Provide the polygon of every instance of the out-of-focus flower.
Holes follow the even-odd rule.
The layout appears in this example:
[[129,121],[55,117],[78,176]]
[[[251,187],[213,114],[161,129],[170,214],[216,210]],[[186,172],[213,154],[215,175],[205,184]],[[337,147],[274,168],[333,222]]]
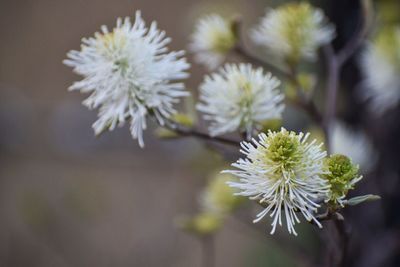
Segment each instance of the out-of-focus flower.
[[233,175],[219,173],[212,176],[210,181],[200,196],[199,203],[201,209],[199,213],[193,216],[186,216],[181,218],[177,221],[179,226],[184,229],[195,234],[204,235],[212,234],[219,230],[223,225],[225,216],[234,210],[243,200],[243,198],[239,198],[233,195],[238,191],[228,186],[227,181],[231,181],[237,179]]
[[176,222],[178,227],[182,228],[182,229],[197,235],[209,235],[214,233],[220,229],[223,225],[223,217],[218,214],[214,213],[203,212],[191,217],[183,217],[179,218]]
[[200,102],[197,107],[199,111],[205,113],[204,119],[211,122],[209,129],[211,135],[218,135],[239,130],[246,133],[250,137],[256,129],[261,129],[263,124],[266,120],[279,119],[284,109],[284,104],[282,103],[284,96],[279,92],[278,87],[281,82],[269,73],[265,74],[261,68],[253,69],[250,64],[238,64],[240,65],[227,64],[219,70],[219,72],[206,77],[204,81],[200,86]]
[[360,62],[362,71],[364,78],[364,85],[361,92],[362,98],[369,101],[371,110],[379,114],[381,114],[387,110],[397,105],[400,99],[400,27],[388,26],[380,30],[375,39],[370,42],[366,50],[362,54]]
[[371,143],[365,134],[360,131],[356,131],[349,128],[340,122],[335,122],[332,130],[331,137],[331,148],[333,154],[344,154],[350,157],[353,162],[361,166],[362,172],[366,172],[374,166],[376,162],[376,156],[373,147]]
[[240,177],[240,182],[230,182],[229,185],[240,190],[238,195],[247,196],[258,201],[266,207],[263,211],[258,214],[255,222],[259,221],[268,214],[273,218],[271,235],[275,232],[277,224],[282,225],[282,214],[285,214],[287,228],[289,232],[297,235],[293,225],[300,222],[297,212],[301,213],[307,221],[313,221],[321,227],[314,215],[319,205],[316,201],[320,198],[325,199],[329,190],[329,186],[323,176],[325,172],[323,162],[327,152],[321,150],[322,144],[316,144],[316,140],[307,143],[308,134],[290,132],[282,128],[280,132],[273,132],[269,131],[267,135],[260,133],[258,140],[253,139],[252,143],[245,142],[241,143],[242,148],[241,152],[246,155],[246,159],[240,159],[232,165],[240,170],[225,171]]
[[259,25],[254,28],[251,35],[253,42],[258,45],[263,46],[267,49],[269,53],[285,63],[293,64],[297,64],[300,59],[314,60],[316,56],[316,52],[319,47],[330,42],[335,37],[335,30],[333,25],[327,23],[327,20],[321,9],[312,7],[309,3],[302,2],[300,3],[290,3],[273,10],[268,10],[266,14],[262,19]]
[[234,181],[237,177],[227,174],[219,174],[213,176],[200,198],[200,202],[202,205],[204,210],[214,213],[223,215],[235,209],[243,200],[233,195],[238,191],[231,187],[226,183],[229,181]]
[[198,63],[203,65],[212,70],[219,66],[224,60],[228,52],[232,49],[235,44],[237,39],[233,30],[232,23],[218,15],[213,14],[204,17],[199,20],[195,26],[195,30],[191,37],[191,43],[189,48],[195,53],[195,59]]
[[346,156],[339,154],[335,154],[325,159],[325,165],[328,172],[325,175],[325,177],[328,181],[330,185],[330,189],[329,196],[326,201],[334,205],[338,205],[343,206],[343,202],[349,190],[354,188],[355,184],[362,179],[362,175],[358,175],[359,166],[353,164],[350,158]]
[[68,59],[63,62],[67,65],[73,67],[75,72],[84,77],[81,81],[74,83],[69,89],[91,94],[83,103],[90,109],[99,108],[98,119],[93,125],[95,133],[99,134],[105,130],[112,130],[117,126],[122,126],[126,121],[130,121],[130,130],[133,138],[138,139],[139,145],[143,148],[143,131],[146,127],[146,118],[150,115],[155,117],[160,124],[164,124],[164,119],[169,117],[176,112],[173,106],[180,98],[188,94],[184,89],[184,85],[177,81],[188,76],[186,72],[190,65],[185,60],[183,51],[175,52],[169,52],[166,46],[171,40],[165,36],[165,32],[158,30],[155,21],[147,29],[139,11],[137,11],[133,25],[129,18],[118,19],[116,27],[110,32],[105,25],[92,38],[84,38],[80,51],[69,51]]

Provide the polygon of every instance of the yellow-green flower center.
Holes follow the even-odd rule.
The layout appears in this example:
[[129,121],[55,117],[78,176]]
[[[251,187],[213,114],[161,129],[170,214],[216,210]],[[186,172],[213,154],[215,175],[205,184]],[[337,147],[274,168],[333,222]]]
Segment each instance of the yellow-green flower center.
[[225,32],[219,31],[215,30],[217,31],[212,31],[210,37],[212,50],[217,53],[222,53],[222,54],[226,53],[235,45],[236,39],[232,31]]
[[309,41],[310,37],[307,33],[312,31],[316,26],[313,22],[312,18],[313,14],[313,10],[311,6],[307,3],[290,3],[281,8],[281,12],[282,20],[283,24],[281,26],[282,34],[289,45],[291,49],[290,53],[287,59],[289,62],[296,63],[300,59],[303,47],[306,46]]
[[294,135],[287,132],[280,132],[271,138],[266,154],[267,159],[281,166],[277,171],[282,172],[283,170],[287,171],[291,171],[301,158],[301,153],[299,153],[300,143],[299,139]]

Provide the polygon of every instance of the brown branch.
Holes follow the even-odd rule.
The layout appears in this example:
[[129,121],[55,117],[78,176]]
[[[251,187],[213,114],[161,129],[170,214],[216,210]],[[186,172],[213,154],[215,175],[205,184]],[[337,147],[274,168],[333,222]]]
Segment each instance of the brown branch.
[[327,62],[327,71],[328,75],[327,80],[327,87],[326,106],[323,127],[326,137],[327,148],[328,152],[331,150],[329,132],[336,113],[337,94],[339,83],[341,69],[344,63],[346,63],[362,44],[368,34],[371,22],[370,17],[371,17],[372,7],[370,0],[361,0],[361,6],[362,10],[360,26],[354,35],[346,45],[341,50],[336,53],[331,45],[324,47],[324,52]]
[[337,55],[337,61],[340,66],[347,62],[356,51],[360,47],[367,36],[371,27],[373,15],[371,14],[373,13],[372,8],[372,4],[370,0],[361,0],[361,20],[359,24],[359,28],[356,32],[352,38],[341,50]]
[[327,86],[326,90],[327,94],[326,99],[326,107],[323,124],[323,128],[325,133],[326,146],[329,154],[331,149],[330,145],[330,137],[329,133],[331,124],[334,119],[336,111],[337,93],[338,89],[340,70],[340,66],[332,46],[328,45],[328,46],[324,47],[324,54],[327,59],[328,69]]
[[222,137],[214,136],[212,136],[207,133],[202,132],[196,129],[187,127],[184,126],[171,121],[169,121],[163,126],[166,128],[176,133],[181,136],[186,137],[193,137],[206,141],[217,142],[222,144],[227,145],[238,147],[240,146],[240,141],[230,139]]
[[340,267],[346,267],[347,265],[347,260],[348,248],[350,236],[344,220],[340,220],[336,219],[335,221],[334,219],[334,224],[338,232],[341,251],[340,257],[339,264]]
[[319,125],[322,125],[322,115],[318,110],[314,102],[309,99],[304,95],[302,87],[299,81],[298,81],[296,73],[294,71],[290,72],[286,72],[260,59],[256,56],[245,50],[242,46],[239,45],[235,47],[234,51],[245,59],[251,63],[262,67],[270,70],[279,76],[287,79],[292,82],[296,89],[297,93],[298,99],[286,98],[286,102],[289,104],[299,108],[306,112],[310,117],[313,121]]
[[293,77],[287,72],[265,61],[261,59],[256,55],[255,55],[247,50],[242,43],[242,42],[238,41],[240,42],[233,48],[233,52],[234,52],[242,58],[252,64],[258,66],[262,67],[265,69],[270,71],[279,77],[288,79],[292,81]]

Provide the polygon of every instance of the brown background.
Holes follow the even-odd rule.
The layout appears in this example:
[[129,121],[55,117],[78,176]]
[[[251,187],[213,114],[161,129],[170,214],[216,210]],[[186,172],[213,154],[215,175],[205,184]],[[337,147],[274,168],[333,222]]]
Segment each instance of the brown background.
[[[113,27],[116,17],[133,15],[135,10],[140,9],[146,21],[157,20],[159,24],[173,39],[171,47],[175,49],[185,49],[195,16],[201,12],[218,11],[232,14],[236,11],[261,14],[264,10],[258,8],[261,1],[256,1],[134,0],[71,0],[67,1],[51,0],[0,0],[0,226],[0,266],[199,266],[201,253],[199,241],[175,228],[174,221],[179,215],[194,213],[197,207],[197,197],[208,172],[215,168],[214,159],[207,160],[201,147],[194,141],[161,142],[152,138],[151,129],[145,133],[146,148],[142,151],[131,138],[127,128],[120,129],[96,139],[90,126],[97,114],[88,110],[80,104],[85,97],[78,93],[68,93],[67,88],[77,77],[62,62],[68,50],[79,48],[81,37],[90,36],[103,24]],[[236,223],[228,220],[228,225],[218,237],[217,242],[218,253],[217,258],[218,266],[242,266],[253,247],[247,245],[253,238]],[[204,72],[199,66],[192,66],[193,76],[188,83],[188,87],[195,88]],[[251,244],[261,245],[256,238]]]

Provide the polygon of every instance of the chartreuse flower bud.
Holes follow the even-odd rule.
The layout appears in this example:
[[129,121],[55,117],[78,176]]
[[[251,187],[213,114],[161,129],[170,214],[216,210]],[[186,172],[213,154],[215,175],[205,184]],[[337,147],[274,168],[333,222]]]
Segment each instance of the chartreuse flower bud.
[[358,174],[359,169],[358,165],[353,164],[350,158],[344,155],[339,154],[335,154],[325,159],[324,163],[327,170],[327,173],[324,175],[331,187],[327,201],[329,203],[332,205],[338,205],[343,206],[344,200],[349,190],[354,188],[355,183],[362,179],[362,176]]

